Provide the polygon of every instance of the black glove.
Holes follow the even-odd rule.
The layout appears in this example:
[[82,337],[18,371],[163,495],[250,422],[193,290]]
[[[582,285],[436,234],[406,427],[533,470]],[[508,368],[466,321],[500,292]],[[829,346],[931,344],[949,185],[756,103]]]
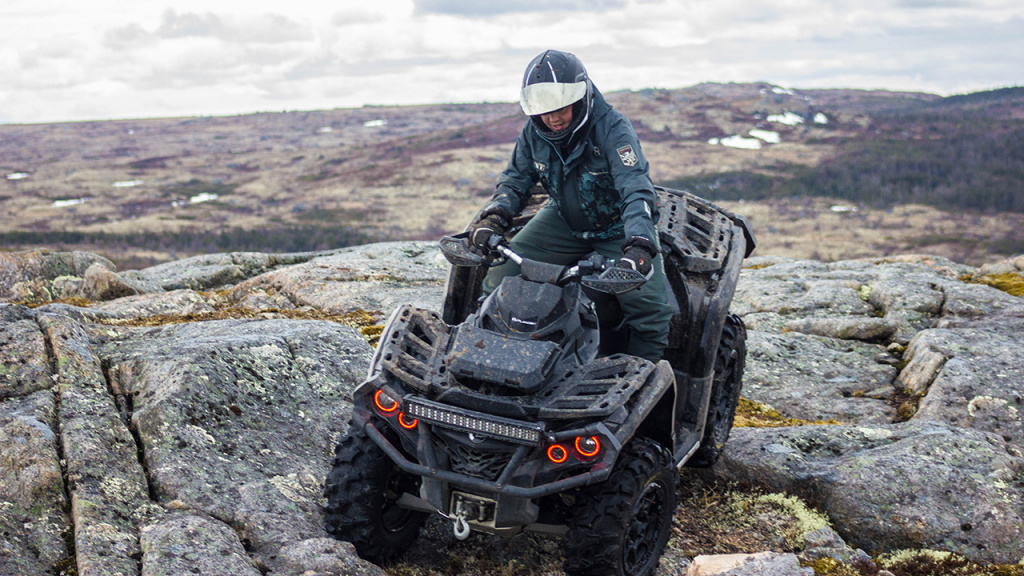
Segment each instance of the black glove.
[[495,212],[486,216],[471,226],[469,239],[472,245],[478,248],[483,249],[488,248],[488,241],[492,235],[496,235],[503,236],[508,226],[509,220],[505,215]]
[[623,257],[618,261],[617,266],[623,268],[630,268],[648,277],[652,270],[652,261],[656,254],[656,246],[646,238],[640,236],[631,237],[623,246]]

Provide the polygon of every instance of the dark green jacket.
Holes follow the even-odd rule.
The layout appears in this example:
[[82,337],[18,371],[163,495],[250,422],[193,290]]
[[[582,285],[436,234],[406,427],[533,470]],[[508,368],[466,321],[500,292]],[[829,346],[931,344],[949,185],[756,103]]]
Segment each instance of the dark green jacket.
[[655,226],[658,216],[656,200],[646,158],[642,152],[638,138],[628,119],[610,106],[595,87],[592,114],[586,136],[569,150],[564,151],[541,136],[535,128],[532,120],[528,119],[520,134],[508,165],[499,178],[495,195],[481,214],[503,211],[515,216],[525,205],[531,188],[540,181],[561,216],[575,236],[584,239],[606,240],[641,236],[657,245]]

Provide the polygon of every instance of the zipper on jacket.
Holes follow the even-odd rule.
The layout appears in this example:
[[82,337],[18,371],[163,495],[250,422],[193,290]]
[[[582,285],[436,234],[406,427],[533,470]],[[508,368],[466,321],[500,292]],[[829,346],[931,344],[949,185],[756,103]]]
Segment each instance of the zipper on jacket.
[[[563,201],[559,207],[563,217],[572,231],[582,233],[592,230],[592,225],[580,207],[578,184],[575,178],[570,178],[567,171],[568,166],[557,145],[550,141],[537,131],[537,135],[552,147],[561,164],[561,176],[562,185],[561,196]],[[586,142],[586,138],[576,145],[581,150]]]

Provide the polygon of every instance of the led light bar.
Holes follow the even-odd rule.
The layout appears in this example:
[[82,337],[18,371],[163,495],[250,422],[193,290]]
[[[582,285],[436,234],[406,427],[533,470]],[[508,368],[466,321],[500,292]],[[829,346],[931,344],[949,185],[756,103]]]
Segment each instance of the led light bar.
[[446,428],[468,432],[476,432],[492,437],[526,445],[537,446],[541,445],[543,425],[524,422],[471,412],[421,399],[406,397],[408,413],[424,422]]

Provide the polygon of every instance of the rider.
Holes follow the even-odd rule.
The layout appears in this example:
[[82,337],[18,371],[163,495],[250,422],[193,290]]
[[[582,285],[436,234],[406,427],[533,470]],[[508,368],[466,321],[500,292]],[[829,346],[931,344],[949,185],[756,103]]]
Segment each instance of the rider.
[[[549,49],[531,60],[522,82],[520,105],[529,118],[521,131],[508,166],[500,176],[494,196],[471,227],[471,242],[482,249],[492,234],[503,234],[526,203],[532,187],[539,181],[551,199],[510,242],[513,250],[525,257],[557,264],[570,264],[595,251],[609,258],[619,258],[618,266],[633,268],[650,278],[641,288],[617,296],[631,334],[627,353],[658,362],[667,344],[672,311],[667,299],[667,285],[655,223],[658,218],[657,198],[648,171],[648,165],[636,134],[627,118],[610,106],[591,81],[581,61],[573,54]],[[505,276],[518,274],[518,265],[510,261],[490,269],[484,281],[483,292],[491,293]]]

